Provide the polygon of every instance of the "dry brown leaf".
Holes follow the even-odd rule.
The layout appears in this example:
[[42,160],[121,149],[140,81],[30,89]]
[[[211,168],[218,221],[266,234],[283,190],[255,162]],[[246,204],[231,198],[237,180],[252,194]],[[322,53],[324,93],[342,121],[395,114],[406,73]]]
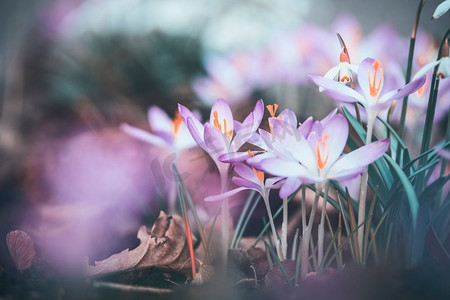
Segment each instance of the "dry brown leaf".
[[6,241],[8,249],[17,269],[21,271],[28,269],[31,267],[35,259],[36,255],[34,244],[30,236],[26,233],[20,230],[16,230],[8,233],[6,237]]
[[87,265],[86,272],[86,276],[94,276],[141,268],[157,267],[170,269],[189,274],[190,268],[189,259],[190,259],[183,219],[179,215],[170,216],[161,211],[158,218],[150,231],[146,226],[140,226],[137,236],[140,241],[140,245],[136,248],[132,250],[127,249],[102,261],[96,261],[94,265]]

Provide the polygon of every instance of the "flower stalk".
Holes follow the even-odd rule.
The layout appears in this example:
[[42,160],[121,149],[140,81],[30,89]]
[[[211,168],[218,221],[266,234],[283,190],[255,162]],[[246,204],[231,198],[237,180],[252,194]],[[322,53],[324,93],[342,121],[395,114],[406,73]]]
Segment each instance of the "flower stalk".
[[308,273],[309,269],[309,242],[311,235],[312,228],[317,207],[320,195],[322,188],[322,184],[316,184],[316,192],[314,200],[309,219],[307,227],[303,229],[302,241],[301,246],[301,262],[300,279],[304,279]]

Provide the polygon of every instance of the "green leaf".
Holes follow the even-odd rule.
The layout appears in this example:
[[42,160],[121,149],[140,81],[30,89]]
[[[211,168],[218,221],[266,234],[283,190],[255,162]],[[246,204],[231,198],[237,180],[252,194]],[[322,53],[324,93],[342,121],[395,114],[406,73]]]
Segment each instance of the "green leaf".
[[414,229],[416,226],[419,207],[419,205],[417,197],[414,189],[407,177],[406,175],[397,163],[389,156],[385,154],[384,156],[383,156],[392,167],[393,169],[396,173],[399,179],[403,186],[408,199],[409,204],[412,218],[413,225]]

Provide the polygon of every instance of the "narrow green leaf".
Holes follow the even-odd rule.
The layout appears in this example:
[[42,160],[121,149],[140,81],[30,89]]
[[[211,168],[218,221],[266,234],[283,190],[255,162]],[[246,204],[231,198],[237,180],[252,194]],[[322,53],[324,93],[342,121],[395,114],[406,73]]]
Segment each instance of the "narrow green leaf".
[[392,166],[403,186],[408,199],[409,204],[412,218],[413,226],[414,229],[416,226],[419,207],[418,200],[414,189],[407,177],[405,173],[403,171],[398,165],[390,156],[386,155],[382,156],[386,159],[388,163]]

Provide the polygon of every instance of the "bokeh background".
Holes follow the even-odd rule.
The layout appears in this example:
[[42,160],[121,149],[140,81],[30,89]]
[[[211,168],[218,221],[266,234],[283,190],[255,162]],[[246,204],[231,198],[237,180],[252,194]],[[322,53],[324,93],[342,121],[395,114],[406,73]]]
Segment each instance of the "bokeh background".
[[[372,35],[371,44],[374,48],[389,32],[401,46],[384,48],[384,55],[405,58],[418,1],[406,0],[387,1],[329,0],[234,1],[124,0],[13,0],[0,2],[0,235],[1,266],[12,266],[3,238],[8,231],[19,228],[27,230],[44,251],[50,252],[56,265],[77,266],[82,254],[99,260],[134,244],[126,239],[134,235],[139,225],[153,218],[164,205],[164,195],[156,182],[161,176],[170,179],[163,165],[169,155],[131,138],[118,129],[123,122],[148,130],[146,111],[151,105],[158,105],[173,118],[177,101],[204,113],[217,97],[225,97],[231,104],[238,120],[247,114],[257,99],[262,98],[268,103],[276,102],[293,109],[303,118],[310,115],[323,117],[334,104],[329,101],[315,101],[320,94],[307,80],[307,73],[323,74],[334,60],[330,56],[340,49],[334,32],[340,30],[352,53],[352,46],[381,27],[388,30],[378,32],[379,40]],[[431,15],[441,0],[428,0],[422,13],[420,27],[432,50],[450,23],[450,13],[432,22]],[[190,181],[198,202],[215,189],[201,184],[205,179],[217,182],[211,162],[197,165]],[[321,49],[313,68],[300,55]],[[161,159],[162,172],[154,172],[154,158]],[[187,165],[185,171],[193,170],[192,165]]]

